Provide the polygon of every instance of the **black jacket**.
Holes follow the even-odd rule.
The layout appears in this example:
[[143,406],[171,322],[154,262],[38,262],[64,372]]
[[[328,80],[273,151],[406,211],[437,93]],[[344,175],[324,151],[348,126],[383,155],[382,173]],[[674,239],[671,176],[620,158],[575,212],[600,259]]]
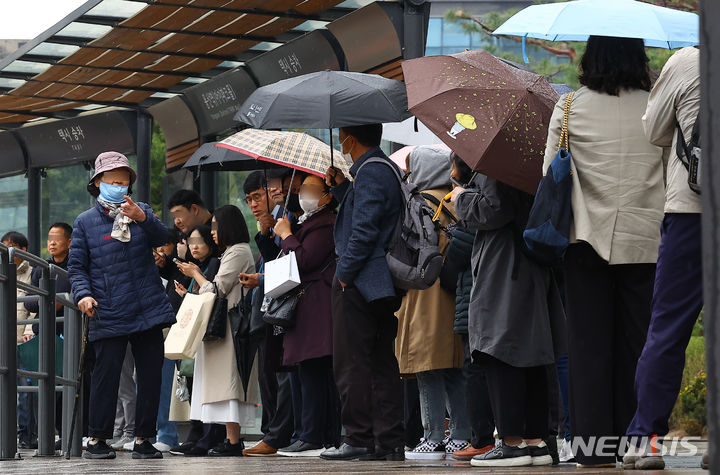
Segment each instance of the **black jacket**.
[[440,278],[442,286],[449,289],[454,288],[456,296],[456,307],[454,327],[454,332],[460,334],[468,334],[468,315],[473,279],[470,263],[471,259],[475,230],[465,229],[460,227],[456,227],[446,251],[446,256]]
[[[71,292],[71,288],[69,279],[62,275],[58,275],[56,283],[56,293],[67,293]],[[42,269],[38,266],[33,269],[31,276],[31,284],[36,287],[39,287],[39,283],[42,273]],[[47,261],[48,263],[55,265],[67,271],[68,257],[67,255],[62,262],[58,263],[51,256]],[[25,302],[24,305],[27,310],[32,313],[37,313],[39,310],[39,305],[37,300],[32,302]],[[63,332],[63,323],[57,323],[56,328],[56,334],[59,335]],[[62,307],[56,311],[56,317],[64,317],[64,307]],[[36,323],[32,325],[33,332],[37,335],[39,332],[39,324]]]

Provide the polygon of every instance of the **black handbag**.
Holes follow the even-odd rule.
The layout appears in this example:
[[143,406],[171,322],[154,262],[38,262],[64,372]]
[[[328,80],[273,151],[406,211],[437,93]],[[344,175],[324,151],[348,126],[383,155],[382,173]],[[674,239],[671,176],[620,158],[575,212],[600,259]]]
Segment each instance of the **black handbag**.
[[212,311],[208,322],[205,334],[203,337],[202,341],[209,342],[216,341],[225,338],[227,325],[226,324],[228,316],[228,302],[226,298],[220,297],[217,291],[217,286],[215,286],[216,296]]
[[[315,280],[304,287],[299,286],[278,297],[271,299],[262,320],[269,324],[278,326],[288,330],[295,327],[295,314],[298,303],[305,293],[315,282]],[[332,260],[321,270],[319,279],[321,279],[323,274],[334,261]]]

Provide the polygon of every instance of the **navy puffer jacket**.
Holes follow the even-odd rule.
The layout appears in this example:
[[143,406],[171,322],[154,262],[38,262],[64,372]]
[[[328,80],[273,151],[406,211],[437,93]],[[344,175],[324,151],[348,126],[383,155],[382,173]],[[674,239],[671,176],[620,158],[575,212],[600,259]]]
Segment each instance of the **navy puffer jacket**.
[[446,251],[446,256],[441,277],[442,279],[456,283],[456,308],[454,326],[454,332],[460,334],[468,334],[468,314],[473,278],[470,264],[475,231],[456,227]]
[[144,223],[130,223],[131,241],[124,243],[111,237],[113,221],[102,206],[97,203],[94,207],[80,214],[75,220],[68,264],[69,275],[75,302],[89,296],[98,302],[96,316],[90,320],[89,341],[132,334],[158,326],[169,326],[175,322],[175,314],[163,287],[159,272],[154,261],[152,249],[168,242],[169,235],[168,230],[146,203],[137,203],[146,214]]

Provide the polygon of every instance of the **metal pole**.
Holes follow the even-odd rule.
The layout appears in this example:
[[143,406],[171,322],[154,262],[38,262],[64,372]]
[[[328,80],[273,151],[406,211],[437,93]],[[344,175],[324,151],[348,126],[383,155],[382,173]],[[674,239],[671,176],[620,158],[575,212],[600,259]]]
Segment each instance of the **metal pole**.
[[39,350],[38,371],[47,374],[47,378],[38,379],[38,456],[45,456],[55,455],[55,367],[55,298],[56,278],[50,275],[50,269],[43,269],[40,281],[40,288],[48,291],[48,296],[41,296],[39,308]]
[[[79,368],[81,337],[81,314],[77,309],[66,306],[64,310],[65,318],[64,328],[63,375],[64,379],[76,379]],[[76,391],[76,387],[65,385],[63,389],[62,404],[62,452],[67,453],[71,425]],[[81,456],[82,425],[79,413],[75,425],[76,429],[73,436],[71,456]]]
[[152,117],[146,113],[138,110],[137,117],[137,137],[136,146],[137,168],[137,180],[134,186],[134,190],[137,201],[148,203],[150,202],[151,174],[151,155],[152,133]]
[[40,169],[36,168],[29,168],[27,173],[28,181],[28,240],[29,244],[28,248],[28,252],[36,255],[40,255],[41,230],[41,178]]
[[405,0],[403,3],[403,43],[404,49],[403,56],[405,60],[421,57],[425,56],[425,49],[428,27],[430,11],[430,2],[423,0]]
[[712,1],[702,0],[699,7],[700,17],[700,47],[701,97],[700,127],[703,132],[702,200],[702,224],[704,303],[704,333],[706,341],[707,391],[707,412],[710,466],[714,474],[720,471],[720,265],[720,146],[716,147],[714,133],[708,133],[720,127],[720,87],[717,82],[720,72],[720,58],[712,53],[720,49],[720,29],[714,27],[720,20],[720,11]]
[[16,306],[16,265],[8,256],[7,250],[0,250],[1,271],[5,279],[0,280],[0,331],[0,366],[8,369],[0,375],[0,459],[13,459],[17,453],[16,425],[17,421],[17,380],[16,323],[17,319]]

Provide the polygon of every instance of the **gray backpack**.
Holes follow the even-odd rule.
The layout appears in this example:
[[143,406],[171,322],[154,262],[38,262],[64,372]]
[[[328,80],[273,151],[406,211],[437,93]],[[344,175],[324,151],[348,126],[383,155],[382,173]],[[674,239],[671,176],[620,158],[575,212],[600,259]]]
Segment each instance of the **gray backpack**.
[[403,197],[403,205],[394,233],[391,238],[386,256],[387,261],[394,284],[398,288],[406,290],[417,289],[426,289],[433,285],[439,276],[442,268],[443,257],[439,249],[439,232],[437,224],[432,220],[434,212],[428,205],[425,199],[415,185],[406,182],[400,174],[398,168],[385,159],[379,158],[368,158],[358,170],[357,174],[367,163],[382,163],[391,168],[399,183]]

